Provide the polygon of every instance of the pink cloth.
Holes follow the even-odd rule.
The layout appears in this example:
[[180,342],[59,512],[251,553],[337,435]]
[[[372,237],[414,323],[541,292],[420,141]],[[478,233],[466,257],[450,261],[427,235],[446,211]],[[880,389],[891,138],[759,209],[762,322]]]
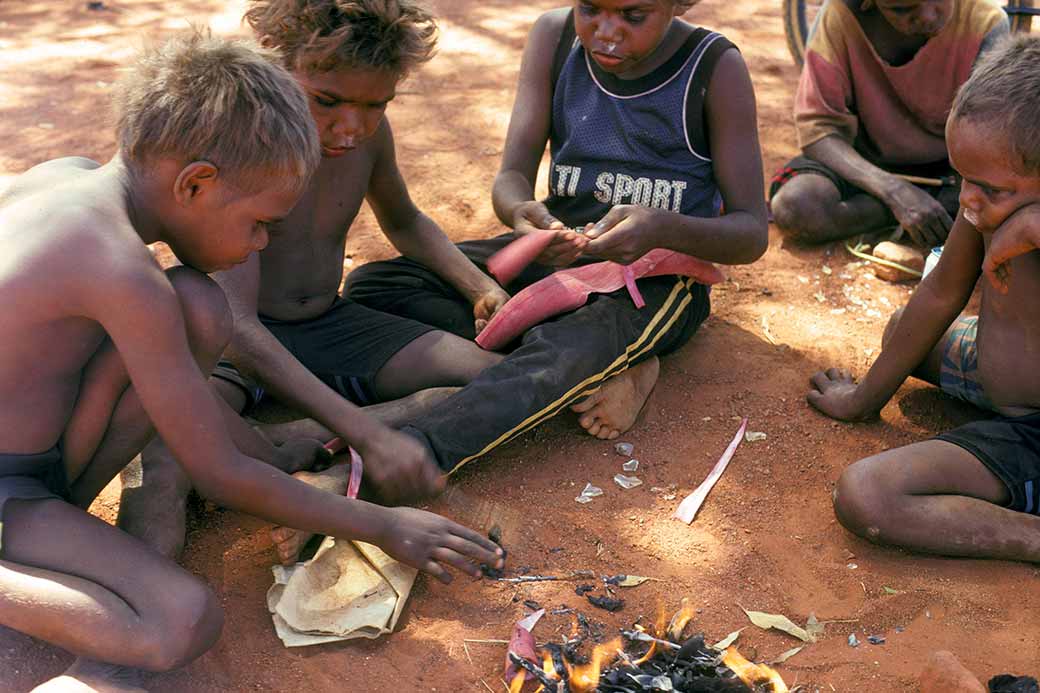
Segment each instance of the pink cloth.
[[520,291],[500,309],[476,339],[477,344],[488,350],[495,350],[507,344],[529,328],[555,315],[575,309],[583,305],[591,293],[609,293],[626,286],[626,271],[630,270],[632,279],[662,275],[678,275],[691,277],[703,284],[716,284],[724,279],[722,272],[711,263],[678,252],[656,248],[628,266],[606,261],[558,271]]

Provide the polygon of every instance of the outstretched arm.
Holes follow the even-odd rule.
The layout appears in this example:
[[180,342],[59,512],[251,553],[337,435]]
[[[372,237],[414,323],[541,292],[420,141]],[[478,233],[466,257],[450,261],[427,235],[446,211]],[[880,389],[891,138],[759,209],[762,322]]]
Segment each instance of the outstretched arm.
[[508,294],[491,278],[474,265],[449,239],[437,224],[417,208],[411,199],[406,185],[397,165],[394,141],[389,123],[384,117],[377,134],[378,154],[366,196],[385,235],[402,255],[427,267],[450,284],[474,306],[476,332],[480,331],[491,317],[509,298]]
[[254,253],[245,264],[213,276],[223,289],[231,306],[235,324],[233,338],[228,350],[229,356],[244,373],[262,383],[267,390],[281,401],[303,412],[343,438],[365,458],[369,478],[380,492],[389,498],[400,499],[428,496],[439,491],[444,483],[437,466],[418,442],[379,423],[327,386],[294,357],[259,320],[257,310],[260,276],[260,257]]
[[730,264],[752,263],[765,252],[768,244],[768,226],[763,192],[762,163],[758,139],[755,98],[748,70],[739,52],[731,49],[720,57],[709,84],[706,100],[710,145],[715,174],[724,202],[724,214],[714,218],[689,217],[675,212],[628,205],[614,207],[587,235],[592,239],[585,252],[623,263],[631,263],[653,248],[666,248],[689,254],[705,260]]
[[979,276],[984,252],[983,240],[974,228],[959,215],[938,265],[923,279],[906,306],[887,344],[860,384],[853,384],[848,374],[834,369],[813,375],[812,388],[807,397],[809,403],[830,417],[850,421],[861,420],[875,416],[907,378],[925,359],[963,309],[970,297]]
[[[223,505],[284,525],[344,538],[359,539],[381,545],[394,557],[449,581],[445,567],[452,566],[474,575],[480,573],[473,561],[500,564],[494,545],[474,532],[438,516],[409,509],[386,508],[320,491],[259,461],[240,454],[226,431],[213,390],[208,386],[191,353],[176,293],[157,266],[118,254],[102,257],[97,254],[90,260],[105,270],[106,282],[83,282],[77,297],[80,313],[102,324],[120,354],[147,415],[201,494]],[[87,271],[83,276],[100,276],[100,271]]]

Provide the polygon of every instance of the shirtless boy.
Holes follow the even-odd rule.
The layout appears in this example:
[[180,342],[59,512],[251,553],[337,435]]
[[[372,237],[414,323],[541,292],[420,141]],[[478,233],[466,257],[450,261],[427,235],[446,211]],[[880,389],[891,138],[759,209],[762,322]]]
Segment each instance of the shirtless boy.
[[784,166],[774,178],[770,190],[773,215],[780,230],[797,241],[819,243],[901,224],[912,240],[925,248],[943,244],[957,211],[955,186],[921,187],[893,174],[900,173],[935,179],[951,175],[944,132],[947,115],[958,87],[966,80],[979,53],[1009,30],[1007,20],[999,5],[991,0],[834,0],[825,4],[809,39],[794,112],[801,155]]
[[[200,492],[224,505],[274,521],[378,544],[399,559],[444,579],[446,565],[479,575],[471,560],[498,562],[493,545],[473,532],[437,516],[410,509],[390,509],[323,493],[241,452],[253,430],[225,416],[201,373],[211,370],[230,335],[231,316],[221,290],[202,273],[236,266],[268,243],[268,227],[291,211],[321,154],[305,102],[290,75],[248,46],[194,35],[147,54],[123,82],[118,103],[118,154],[106,165],[77,157],[40,164],[13,181],[0,198],[0,325],[5,333],[0,349],[0,623],[73,652],[80,658],[65,674],[41,686],[40,690],[136,690],[133,669],[160,671],[182,666],[207,650],[219,635],[223,619],[216,598],[204,584],[143,544],[84,511],[99,490],[135,456],[157,429]],[[185,266],[163,273],[145,244],[166,241]]]
[[[429,406],[438,393],[423,393],[409,400],[389,402],[431,387],[462,385],[500,357],[452,334],[413,321],[372,310],[339,296],[347,234],[364,201],[369,202],[386,237],[401,253],[430,268],[469,301],[472,322],[483,324],[509,297],[495,282],[477,269],[413,203],[397,165],[393,135],[385,110],[402,78],[432,56],[436,38],[435,20],[413,0],[360,0],[351,4],[327,0],[251,0],[245,19],[263,44],[276,49],[305,94],[321,140],[322,159],[298,205],[273,227],[269,247],[234,269],[214,276],[228,296],[236,322],[232,341],[212,380],[224,398],[240,411],[265,391],[314,420],[299,430],[316,437],[342,436],[364,457],[366,481],[386,503],[436,495],[444,486],[444,476],[420,443],[379,422],[400,426],[416,406]],[[143,455],[143,482],[124,494],[120,525],[173,557],[184,544],[184,503],[191,486],[158,440]],[[300,475],[332,491],[346,489],[342,466],[320,477]],[[299,547],[283,548],[279,530],[276,537],[283,562],[293,560]],[[386,401],[378,419],[358,407]]]
[[[952,163],[963,177],[960,199],[961,208],[938,266],[922,282],[903,310],[891,319],[881,355],[860,384],[855,384],[846,370],[833,369],[813,375],[809,402],[831,418],[853,421],[876,415],[910,374],[928,381],[941,389],[998,415],[995,419],[974,422],[927,440],[858,461],[845,470],[835,490],[834,503],[838,519],[851,531],[871,541],[929,553],[1040,562],[1040,374],[1034,366],[1040,356],[1040,252],[1040,134],[1036,127],[1036,113],[1040,112],[1040,38],[1020,36],[1001,45],[982,59],[955,99],[946,132]],[[980,274],[984,274],[980,315],[961,315]]]

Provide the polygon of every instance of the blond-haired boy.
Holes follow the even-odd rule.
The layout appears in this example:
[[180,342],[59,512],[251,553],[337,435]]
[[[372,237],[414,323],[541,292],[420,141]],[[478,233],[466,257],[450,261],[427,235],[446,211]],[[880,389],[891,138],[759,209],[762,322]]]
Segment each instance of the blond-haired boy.
[[[848,529],[872,541],[931,553],[1039,562],[1040,553],[1040,372],[1032,366],[1040,355],[1040,253],[1040,147],[1036,116],[1040,109],[1040,37],[1021,36],[1005,42],[981,60],[956,97],[946,129],[951,162],[963,177],[959,213],[938,266],[924,279],[904,309],[894,315],[886,332],[883,351],[861,383],[855,384],[847,370],[833,369],[814,375],[808,402],[830,417],[854,421],[875,415],[910,374],[929,381],[948,393],[996,413],[996,418],[973,422],[930,440],[891,450],[857,462],[845,470],[835,489],[834,502],[838,518]],[[961,315],[981,273],[985,275],[979,316]]]
[[[385,111],[402,79],[433,55],[437,33],[433,16],[414,0],[251,0],[245,18],[262,44],[279,50],[284,63],[305,93],[321,140],[322,159],[299,205],[278,224],[268,248],[239,267],[215,276],[229,297],[235,318],[234,336],[212,380],[222,396],[240,411],[267,392],[314,420],[294,429],[316,437],[340,435],[364,457],[367,481],[384,501],[399,502],[436,494],[444,487],[443,473],[422,443],[388,427],[406,423],[416,410],[431,405],[441,394],[437,387],[463,385],[501,356],[482,350],[471,341],[418,322],[367,308],[340,294],[347,235],[363,203],[368,201],[387,239],[406,256],[433,270],[454,297],[460,295],[473,306],[468,321],[470,332],[508,299],[508,295],[454,246],[438,226],[415,206],[397,164],[393,133]],[[183,544],[186,479],[157,441],[143,456],[143,485],[124,494],[121,524],[168,555],[175,555]],[[300,535],[278,531],[275,536],[283,562],[295,561]],[[344,489],[346,480],[333,469],[327,477],[308,479],[330,490]]]
[[[304,99],[287,73],[248,45],[192,35],[148,53],[127,79],[118,100],[120,152],[105,166],[80,157],[50,161],[23,173],[0,196],[0,322],[6,335],[0,347],[0,623],[66,649],[80,659],[48,689],[129,690],[134,681],[127,669],[168,670],[192,660],[213,645],[223,619],[213,594],[203,583],[129,536],[84,511],[94,496],[158,431],[197,486],[207,496],[229,507],[334,535],[367,538],[411,564],[439,573],[435,551],[459,550],[479,560],[495,557],[484,539],[444,519],[410,510],[389,510],[319,492],[240,452],[235,444],[249,436],[249,427],[227,430],[221,408],[200,373],[210,371],[230,335],[231,317],[220,289],[202,273],[238,265],[268,243],[268,227],[291,211],[320,155]],[[186,266],[163,273],[145,244],[165,240]]]

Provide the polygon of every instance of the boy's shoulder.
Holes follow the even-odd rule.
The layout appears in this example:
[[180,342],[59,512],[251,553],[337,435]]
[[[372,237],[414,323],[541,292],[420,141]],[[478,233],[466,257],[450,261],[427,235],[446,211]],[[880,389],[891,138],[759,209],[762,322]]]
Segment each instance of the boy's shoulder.
[[8,250],[9,257],[22,257],[24,270],[39,269],[36,265],[43,265],[48,272],[73,267],[77,276],[88,272],[93,267],[114,273],[126,265],[125,259],[131,266],[152,255],[134,231],[127,214],[122,187],[113,178],[100,185],[87,179],[91,171],[100,167],[98,163],[82,157],[69,157],[42,163],[20,175],[0,195],[0,240]]
[[540,39],[555,44],[559,39],[569,18],[573,11],[571,7],[563,7],[544,12],[535,22],[531,30],[530,35],[532,40]]

